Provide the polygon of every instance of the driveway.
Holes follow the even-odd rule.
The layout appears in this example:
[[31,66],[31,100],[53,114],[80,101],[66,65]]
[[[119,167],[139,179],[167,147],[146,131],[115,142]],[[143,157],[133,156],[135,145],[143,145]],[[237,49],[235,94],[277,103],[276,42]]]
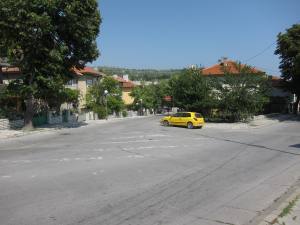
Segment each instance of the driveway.
[[298,186],[300,175],[300,121],[285,121],[260,128],[223,129],[209,128],[191,130],[183,128],[159,126],[159,117],[152,118],[134,119],[61,130],[57,132],[26,136],[13,139],[0,143],[0,217],[1,225],[120,225],[188,225],[255,224],[285,193]]

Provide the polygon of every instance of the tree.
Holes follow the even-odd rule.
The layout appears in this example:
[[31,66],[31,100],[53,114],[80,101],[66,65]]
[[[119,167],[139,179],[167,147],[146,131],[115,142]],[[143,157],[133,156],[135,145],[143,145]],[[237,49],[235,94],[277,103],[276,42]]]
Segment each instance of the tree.
[[152,110],[153,110],[155,114],[157,110],[163,107],[163,97],[169,94],[168,90],[169,86],[167,81],[162,80],[157,84],[151,83],[153,84],[147,85],[143,84],[140,86],[136,86],[132,91],[130,95],[134,97],[133,108],[137,110],[141,110],[141,105],[143,109],[144,108]]
[[[114,112],[118,113],[124,108],[124,104],[122,98],[122,91],[119,85],[118,81],[117,81],[111,77],[104,77],[103,79],[92,86],[88,89],[88,91],[86,99],[87,103],[86,104],[87,108],[92,110],[98,114],[99,118],[104,118],[106,115],[106,105],[107,103],[108,113],[110,113]],[[105,94],[105,90],[107,90],[108,94]]]
[[11,63],[20,68],[22,75],[19,80],[8,87],[14,89],[24,100],[26,106],[25,117],[24,115],[25,128],[32,128],[32,119],[40,99],[47,101],[48,95],[45,93],[51,93],[51,90],[58,90],[62,89],[65,82],[69,79],[72,68],[82,68],[88,62],[95,60],[98,56],[98,52],[95,40],[99,32],[99,27],[101,20],[96,0],[71,0],[67,1],[55,0],[51,1],[47,0],[6,0],[0,2],[0,13],[1,17],[0,26],[0,46],[6,46],[8,57]]
[[218,109],[221,111],[219,116],[226,120],[233,122],[247,119],[251,117],[262,110],[264,106],[269,100],[269,93],[270,89],[268,80],[267,76],[263,73],[255,70],[249,66],[238,63],[234,64],[235,68],[239,73],[231,73],[224,65],[223,69],[225,76],[219,79],[216,88],[217,92],[218,105]]
[[296,94],[297,99],[296,100],[294,109],[294,113],[297,113],[297,109],[300,101],[300,24],[294,24],[292,27],[286,30],[286,33],[279,33],[277,37],[277,47],[275,51],[275,55],[280,55],[280,59],[281,59],[279,68],[280,68],[282,74],[281,75],[286,82],[289,89],[292,93]]
[[171,78],[169,82],[172,92],[173,99],[176,106],[185,110],[192,111],[196,111],[201,112],[205,114],[208,114],[210,110],[215,104],[215,100],[213,88],[213,84],[212,79],[202,76],[201,70],[196,68],[194,69],[186,69],[178,76]]

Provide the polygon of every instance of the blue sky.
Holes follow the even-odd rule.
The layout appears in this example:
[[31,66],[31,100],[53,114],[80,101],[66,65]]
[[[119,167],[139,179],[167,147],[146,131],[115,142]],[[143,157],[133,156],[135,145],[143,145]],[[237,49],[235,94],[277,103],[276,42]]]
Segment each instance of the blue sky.
[[[279,63],[279,57],[274,55],[276,37],[279,32],[283,32],[294,23],[300,23],[300,0],[294,0],[205,0],[100,0],[99,4],[101,15],[103,19],[100,30],[100,34],[97,40],[101,55],[92,65],[97,66],[110,66],[132,68],[145,68],[159,69],[182,68],[195,64],[207,67],[216,63],[219,58],[223,56],[261,68],[269,74],[280,75],[278,67]],[[246,60],[260,53],[261,54],[248,61]]]

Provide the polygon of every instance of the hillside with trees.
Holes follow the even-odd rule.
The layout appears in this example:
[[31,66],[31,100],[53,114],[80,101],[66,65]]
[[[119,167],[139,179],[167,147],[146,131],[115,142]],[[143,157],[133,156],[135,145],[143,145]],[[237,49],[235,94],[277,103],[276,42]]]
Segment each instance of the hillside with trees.
[[132,69],[116,67],[106,67],[102,66],[104,67],[97,67],[98,70],[108,75],[119,74],[128,74],[130,80],[135,80],[142,81],[140,80],[147,81],[152,81],[159,80],[168,79],[175,75],[180,73],[183,70],[181,69],[159,70],[151,69]]

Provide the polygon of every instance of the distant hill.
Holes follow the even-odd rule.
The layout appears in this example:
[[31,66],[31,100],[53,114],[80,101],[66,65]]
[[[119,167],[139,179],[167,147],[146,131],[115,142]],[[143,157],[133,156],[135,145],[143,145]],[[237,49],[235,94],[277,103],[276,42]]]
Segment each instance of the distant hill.
[[128,74],[130,80],[135,80],[142,81],[140,80],[147,81],[152,81],[159,80],[168,79],[174,75],[178,74],[183,70],[179,69],[162,70],[148,69],[131,69],[125,68],[111,67],[107,67],[103,66],[105,67],[97,67],[98,70],[108,75],[111,75],[116,74],[121,75]]

